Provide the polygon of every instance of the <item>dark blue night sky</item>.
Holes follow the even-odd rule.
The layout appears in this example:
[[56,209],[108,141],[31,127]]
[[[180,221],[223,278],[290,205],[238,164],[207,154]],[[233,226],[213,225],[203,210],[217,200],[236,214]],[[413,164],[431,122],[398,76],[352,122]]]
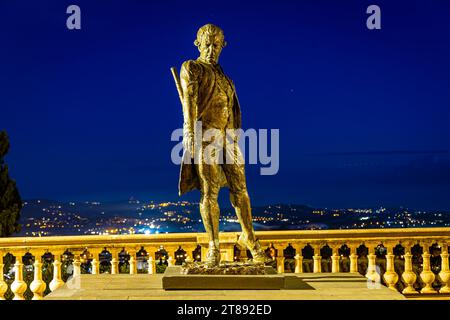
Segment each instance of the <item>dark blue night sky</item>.
[[[198,27],[206,23],[213,23],[223,27],[228,45],[223,51],[220,63],[235,83],[242,109],[244,128],[280,128],[280,170],[276,176],[259,176],[259,166],[247,166],[248,185],[253,204],[294,203],[333,207],[376,206],[403,206],[432,209],[450,209],[450,3],[446,0],[397,1],[315,0],[290,2],[274,1],[115,1],[44,1],[0,0],[0,129],[7,129],[12,145],[7,161],[24,199],[39,197],[58,200],[102,200],[126,199],[131,196],[147,200],[177,200],[178,167],[170,162],[171,132],[182,124],[181,108],[169,68],[174,65],[179,68],[184,60],[196,58],[198,53],[193,44]],[[82,30],[70,32],[66,27],[66,7],[71,4],[80,5],[82,12]],[[382,14],[382,29],[370,31],[366,27],[366,7],[371,4],[379,4]],[[196,200],[199,193],[192,193],[181,199]],[[227,203],[226,192],[222,192],[222,202]]]

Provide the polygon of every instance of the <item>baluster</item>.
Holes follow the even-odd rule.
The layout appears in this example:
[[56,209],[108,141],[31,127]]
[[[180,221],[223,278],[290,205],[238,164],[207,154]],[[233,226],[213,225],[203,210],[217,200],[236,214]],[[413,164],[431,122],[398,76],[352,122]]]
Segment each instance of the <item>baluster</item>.
[[[167,263],[169,264],[166,266],[174,266],[176,261],[176,255],[175,253],[178,249],[178,247],[168,246],[166,247],[165,247],[168,254]],[[220,251],[221,258],[221,262],[225,260],[223,247]],[[171,260],[170,262],[168,261]]]
[[61,267],[62,263],[60,261],[60,257],[62,253],[63,252],[55,252],[54,254],[53,269],[53,278],[49,285],[49,287],[52,292],[64,285],[64,282],[61,277]]
[[156,272],[156,263],[152,256],[149,256],[148,261],[148,274],[155,274]]
[[416,294],[418,293],[414,288],[413,286],[415,282],[417,277],[415,273],[413,270],[412,259],[412,255],[410,252],[411,248],[411,244],[405,244],[404,247],[405,247],[404,264],[404,269],[405,269],[402,275],[402,279],[403,279],[407,286],[403,289],[402,293],[405,294]]
[[200,261],[206,261],[207,253],[209,248],[209,244],[208,243],[206,244],[201,243],[200,245],[201,247],[201,257]]
[[[157,247],[153,247],[149,249],[149,250],[148,273],[151,274],[155,274],[157,273],[156,268],[158,262],[155,257],[156,257],[156,252],[157,252],[159,248]],[[188,253],[189,255],[189,252]]]
[[109,251],[110,251],[112,256],[111,261],[111,274],[118,274],[119,272],[119,261],[118,259],[119,249],[115,248],[110,248]]
[[247,253],[247,249],[245,248],[240,248],[239,250],[239,254],[238,261],[242,262],[246,262],[248,260]]
[[276,261],[277,267],[277,272],[279,273],[283,273],[285,272],[285,268],[284,264],[285,260],[284,253],[283,254],[284,247],[282,243],[281,245],[280,243],[279,248],[277,251]]
[[130,274],[137,274],[137,269],[136,252],[137,252],[136,249],[132,248],[133,249],[127,249],[128,254],[130,255],[129,266],[130,270]]
[[368,257],[368,265],[367,272],[365,276],[370,280],[373,282],[379,282],[380,278],[380,276],[377,271],[376,268],[376,258],[374,244],[368,244],[369,248],[368,247],[369,252]]
[[[439,276],[443,283],[443,286],[440,288],[439,293],[447,294],[450,293],[450,280],[449,259],[448,248],[447,244],[445,244],[440,247],[442,247],[441,252],[441,270],[439,274]],[[1,296],[1,290],[0,292],[0,298]]]
[[296,254],[294,258],[295,260],[295,273],[303,273],[303,262],[302,249],[304,246],[305,245],[301,243],[297,243],[294,247],[296,251]]
[[320,244],[316,244],[314,247],[313,266],[313,273],[321,273],[321,258],[322,258],[320,254],[321,245]]
[[168,267],[174,266],[174,260],[172,256],[170,255],[167,261],[168,263]]
[[73,269],[73,277],[76,277],[81,275],[81,266],[80,255],[78,254],[74,254]]
[[332,246],[332,251],[333,253],[331,258],[332,260],[332,273],[339,273],[340,264],[339,266],[340,260],[339,250],[340,246],[338,244],[334,244],[336,245]]
[[294,258],[295,260],[295,273],[303,273],[303,256],[300,254],[296,254]]
[[433,283],[435,279],[435,275],[434,274],[431,270],[430,263],[430,258],[431,256],[428,251],[429,251],[429,245],[430,244],[426,243],[423,246],[423,251],[424,251],[422,255],[423,261],[423,269],[421,273],[420,274],[421,280],[425,283],[425,287],[422,288],[420,292],[424,294],[432,294],[438,292],[432,287],[432,283]]
[[[8,285],[7,284],[4,280],[4,275],[3,271],[4,265],[3,263],[0,263],[0,300],[5,300],[4,295],[8,289]],[[3,257],[3,252],[0,252],[1,256],[0,257],[1,260]]]
[[187,263],[193,262],[194,260],[193,252],[195,249],[195,247],[192,247],[190,246],[185,249],[187,255],[185,261]]
[[231,243],[227,244],[229,243],[221,245],[224,247],[220,250],[221,252],[221,260],[226,261],[234,261],[234,244]]
[[395,271],[394,264],[394,259],[395,257],[393,253],[393,249],[395,245],[396,244],[392,245],[387,245],[386,264],[386,271],[383,276],[384,279],[389,288],[393,290],[397,291],[395,285],[398,281],[399,277]]
[[349,257],[350,259],[350,273],[358,273],[358,258],[357,251],[358,245],[356,244],[351,244],[353,245],[349,245],[350,250],[350,254],[351,253]]
[[34,267],[34,278],[32,282],[30,284],[30,289],[33,293],[33,297],[32,300],[42,300],[43,298],[43,294],[46,288],[46,284],[42,279],[42,264],[40,261],[43,254],[43,252],[33,252],[34,258],[35,256],[35,261],[33,265]]
[[91,264],[92,268],[91,270],[91,274],[95,275],[100,274],[99,263],[99,254],[100,254],[102,250],[97,248],[93,248],[88,250],[92,255],[92,259]]
[[23,267],[22,258],[23,254],[22,252],[18,252],[15,256],[16,257],[16,261],[14,265],[14,267],[15,279],[11,285],[11,290],[14,294],[14,296],[13,300],[24,300],[24,299],[23,295],[27,288],[27,284],[23,281]]

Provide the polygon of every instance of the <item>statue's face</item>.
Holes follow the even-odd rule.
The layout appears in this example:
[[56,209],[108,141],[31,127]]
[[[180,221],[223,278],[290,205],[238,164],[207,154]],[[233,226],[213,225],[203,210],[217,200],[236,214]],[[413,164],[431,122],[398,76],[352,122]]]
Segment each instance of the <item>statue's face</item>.
[[200,56],[202,60],[208,63],[213,64],[217,63],[221,52],[223,47],[223,38],[216,34],[207,34],[202,37],[201,42],[199,46]]

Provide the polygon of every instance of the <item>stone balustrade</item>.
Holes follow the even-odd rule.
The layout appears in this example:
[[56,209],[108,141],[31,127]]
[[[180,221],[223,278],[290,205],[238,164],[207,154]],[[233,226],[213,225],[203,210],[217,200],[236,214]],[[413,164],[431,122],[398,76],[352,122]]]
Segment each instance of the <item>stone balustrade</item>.
[[[341,272],[360,273],[367,277],[368,285],[378,283],[408,295],[450,294],[449,246],[450,236],[450,228],[407,228],[403,229],[327,230],[263,231],[256,234],[278,272],[291,272],[300,274],[305,272],[324,273],[337,273]],[[42,299],[46,294],[59,288],[67,281],[82,273],[107,273],[114,274],[126,272],[132,274],[143,272],[151,274],[162,271],[166,265],[179,264],[186,260],[203,260],[209,243],[205,233],[174,233],[172,234],[144,235],[139,234],[127,235],[32,237],[0,238],[0,277],[0,299],[9,298],[20,300],[25,298]],[[248,252],[241,252],[237,249],[236,244],[239,232],[220,233],[221,253],[222,259],[228,261],[244,259],[251,256]],[[28,276],[28,282],[24,280],[24,276]]]

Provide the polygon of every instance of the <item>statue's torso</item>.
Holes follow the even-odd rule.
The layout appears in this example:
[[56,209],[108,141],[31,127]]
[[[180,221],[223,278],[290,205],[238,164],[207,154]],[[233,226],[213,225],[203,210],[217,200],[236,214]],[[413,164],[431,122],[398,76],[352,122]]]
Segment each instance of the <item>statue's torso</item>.
[[[203,71],[202,76],[199,80],[199,96],[203,96],[205,103],[204,109],[199,120],[201,120],[204,128],[211,128],[224,129],[227,127],[230,115],[232,111],[234,90],[231,81],[223,72],[219,65],[215,66],[203,63],[200,62],[204,70]],[[212,82],[211,79],[215,79]]]
[[[203,129],[215,128],[226,129],[239,129],[242,127],[240,106],[238,101],[233,82],[222,71],[216,70],[210,65],[202,62],[198,60],[188,60],[183,63],[180,74],[180,79],[184,97],[195,98],[195,104],[188,104],[191,113],[185,113],[185,118],[190,119],[189,116],[194,117],[195,121],[202,121],[203,125]],[[191,156],[185,152],[183,158],[180,174],[179,185],[179,194],[181,195],[193,189],[200,189],[200,184],[198,175],[194,166],[185,162],[186,158]],[[228,183],[223,170],[220,170],[221,182],[222,187]],[[190,91],[190,88],[196,89]]]

